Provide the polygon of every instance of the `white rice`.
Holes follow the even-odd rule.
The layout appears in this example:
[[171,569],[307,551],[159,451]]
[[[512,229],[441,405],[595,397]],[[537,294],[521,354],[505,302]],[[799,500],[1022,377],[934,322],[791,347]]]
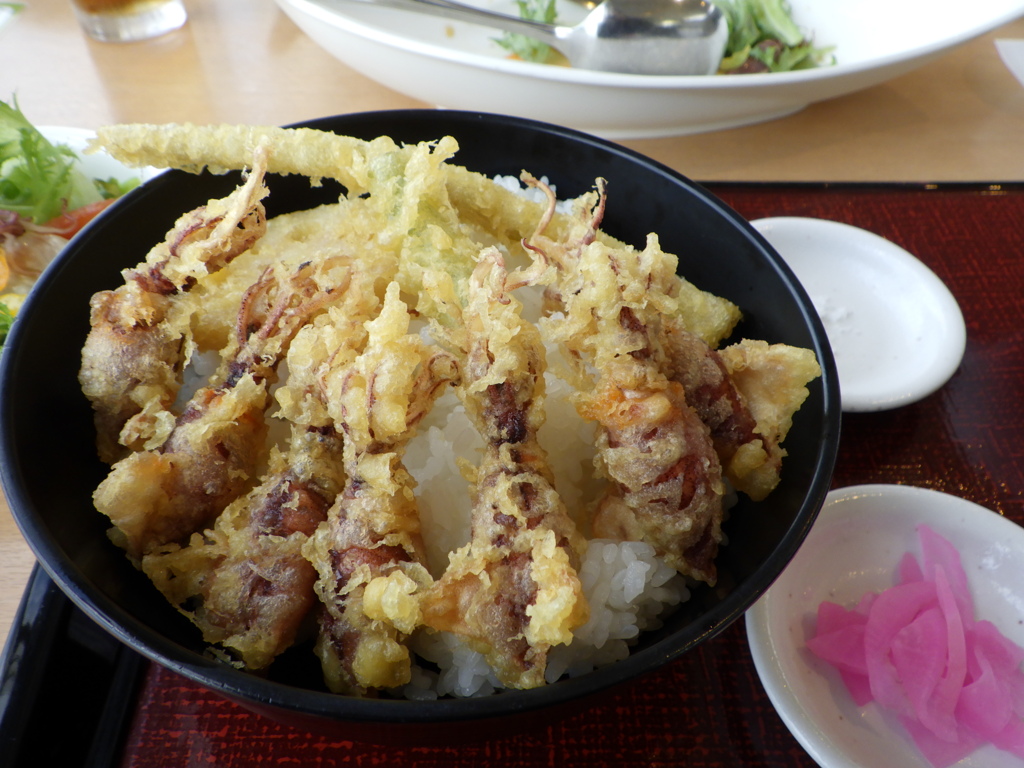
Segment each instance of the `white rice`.
[[182,374],[182,384],[172,409],[176,413],[180,413],[197,390],[206,384],[211,376],[216,372],[221,360],[220,353],[215,350],[197,351],[192,353]]
[[[566,675],[574,677],[626,658],[632,645],[644,631],[657,628],[666,610],[688,599],[689,593],[681,576],[654,554],[653,548],[646,543],[591,540],[579,572],[590,609],[589,621],[576,630],[572,644],[555,647],[549,651],[546,678],[549,684]],[[420,631],[413,638],[411,647],[418,657],[437,669],[414,664],[412,679],[400,692],[405,698],[416,700],[431,700],[442,696],[471,697],[489,695],[501,689],[500,684],[483,655],[472,650],[460,639],[452,634]]]
[[630,653],[630,647],[644,631],[658,627],[666,610],[688,599],[689,592],[681,576],[657,556],[650,545],[642,542],[621,542],[606,540],[591,540],[584,558],[579,574],[591,611],[589,621],[575,631],[573,642],[567,646],[556,646],[549,654],[546,676],[548,682],[553,682],[564,675],[576,676],[625,658]]
[[[656,556],[651,545],[639,542],[619,542],[591,539],[578,572],[591,613],[588,622],[576,630],[571,645],[554,647],[548,656],[547,679],[550,683],[565,675],[576,676],[625,658],[641,633],[657,627],[666,611],[690,597],[683,578]],[[429,569],[438,578],[448,563],[448,554],[469,541],[471,506],[469,483],[460,470],[460,465],[476,466],[483,444],[453,392],[441,398],[408,448],[404,463],[417,482],[417,491]],[[594,425],[582,419],[570,402],[571,387],[549,371],[546,375],[546,421],[538,436],[546,449],[560,496],[585,532],[585,511],[601,493],[603,482],[593,477]],[[415,666],[412,681],[400,691],[406,698],[420,700],[448,696],[465,697],[489,695],[501,687],[485,658],[452,634],[419,631],[410,645],[423,664]]]

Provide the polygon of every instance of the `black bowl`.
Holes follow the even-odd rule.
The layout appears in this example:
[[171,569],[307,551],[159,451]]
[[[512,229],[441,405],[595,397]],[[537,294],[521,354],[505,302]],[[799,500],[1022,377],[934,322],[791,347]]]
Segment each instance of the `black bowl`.
[[[840,398],[834,361],[822,326],[807,295],[779,256],[740,216],[702,188],[677,173],[623,147],[571,130],[517,118],[473,113],[410,110],[324,118],[306,125],[367,139],[386,134],[406,143],[454,135],[461,147],[454,161],[484,175],[517,174],[524,169],[549,177],[564,198],[589,190],[598,176],[608,179],[609,201],[603,229],[622,240],[642,247],[647,232],[658,232],[665,251],[679,254],[681,273],[698,286],[738,303],[745,316],[736,335],[810,348],[817,354],[824,375],[813,383],[786,442],[788,453],[780,486],[763,502],[740,501],[725,527],[730,542],[719,555],[720,586],[701,589],[660,629],[644,636],[628,659],[583,676],[530,691],[512,691],[481,699],[417,702],[337,696],[324,691],[318,663],[307,648],[290,650],[274,663],[267,678],[241,672],[204,656],[201,635],[167,603],[106,537],[108,521],[92,507],[91,493],[106,472],[95,454],[91,410],[77,383],[81,348],[89,328],[89,299],[94,292],[120,284],[120,269],[137,264],[183,212],[229,192],[240,181],[237,173],[219,176],[171,172],[158,176],[122,199],[81,233],[42,277],[23,309],[0,360],[0,466],[6,498],[23,533],[49,575],[72,600],[104,628],[147,657],[251,709],[313,731],[338,733],[352,739],[413,742],[507,733],[539,713],[546,722],[556,711],[572,708],[599,692],[659,667],[719,633],[744,613],[790,561],[807,533],[829,489],[839,438]],[[270,215],[305,208],[337,198],[338,187],[312,188],[304,177],[270,177]]]

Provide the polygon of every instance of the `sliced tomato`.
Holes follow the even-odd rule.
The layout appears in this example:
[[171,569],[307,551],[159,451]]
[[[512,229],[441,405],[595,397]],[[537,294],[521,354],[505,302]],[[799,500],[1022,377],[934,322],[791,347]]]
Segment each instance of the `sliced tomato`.
[[63,212],[43,225],[44,229],[65,238],[69,239],[86,225],[90,221],[112,203],[115,199],[105,199],[71,210]]

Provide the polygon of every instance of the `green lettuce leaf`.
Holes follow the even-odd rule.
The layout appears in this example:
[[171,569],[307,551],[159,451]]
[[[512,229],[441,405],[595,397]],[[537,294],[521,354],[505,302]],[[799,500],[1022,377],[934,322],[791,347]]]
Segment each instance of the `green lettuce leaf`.
[[0,349],[2,349],[15,317],[4,303],[0,301]]
[[0,101],[0,208],[14,212],[37,223],[45,223],[66,209],[70,210],[98,200],[103,197],[93,182],[77,169],[75,154],[69,148],[52,144],[27,120],[14,101],[13,105]]
[[738,70],[753,59],[763,65],[760,71],[779,72],[811,68],[830,62],[832,47],[816,47],[804,34],[792,19],[790,8],[785,0],[714,0],[726,16],[729,23],[729,36],[720,70],[726,73]]

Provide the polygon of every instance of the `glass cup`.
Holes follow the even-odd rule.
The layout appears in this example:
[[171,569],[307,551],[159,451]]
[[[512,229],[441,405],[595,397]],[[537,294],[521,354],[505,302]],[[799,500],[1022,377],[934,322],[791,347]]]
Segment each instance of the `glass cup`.
[[180,28],[187,20],[186,10],[181,0],[71,0],[76,14],[83,29],[94,39],[106,42],[128,42],[148,39]]

